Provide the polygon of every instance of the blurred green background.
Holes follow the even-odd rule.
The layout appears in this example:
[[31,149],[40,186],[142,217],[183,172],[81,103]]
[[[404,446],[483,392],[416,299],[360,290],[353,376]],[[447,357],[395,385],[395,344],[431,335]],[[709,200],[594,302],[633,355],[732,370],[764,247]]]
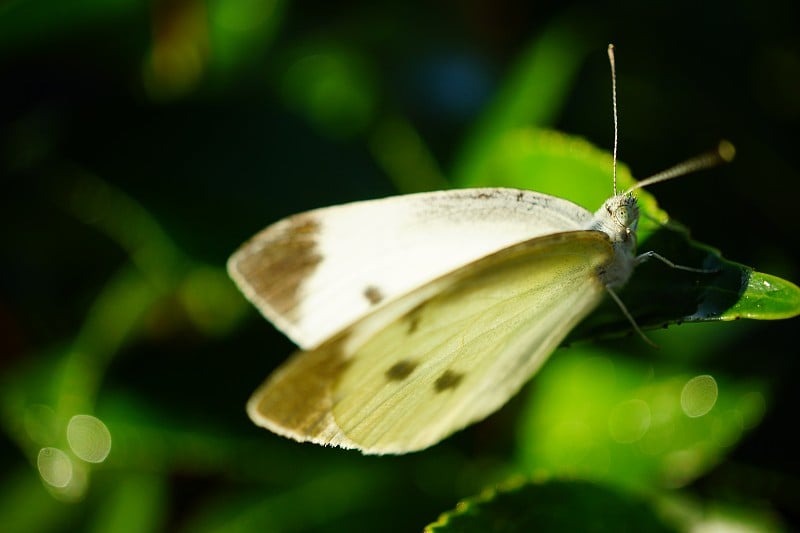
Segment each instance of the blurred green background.
[[465,498],[512,479],[567,481],[566,496],[580,500],[571,509],[609,510],[616,504],[569,480],[588,480],[604,491],[640,498],[659,526],[680,530],[716,525],[771,530],[800,528],[800,458],[794,422],[799,401],[796,321],[691,324],[652,334],[659,351],[633,338],[586,343],[557,351],[544,369],[504,410],[426,451],[402,457],[378,457],[290,442],[251,425],[243,409],[249,394],[294,347],[245,302],[224,273],[224,261],[249,235],[288,214],[330,204],[461,184],[491,183],[498,138],[523,128],[544,126],[583,138],[605,150],[613,145],[607,43],[617,45],[620,116],[620,158],[640,179],[730,138],[738,150],[734,164],[658,186],[651,191],[669,213],[730,259],[796,282],[800,280],[797,205],[800,188],[800,40],[797,3],[790,2],[458,2],[284,2],[280,0],[75,0],[12,0],[0,4],[0,350],[0,514],[3,531],[417,531]]

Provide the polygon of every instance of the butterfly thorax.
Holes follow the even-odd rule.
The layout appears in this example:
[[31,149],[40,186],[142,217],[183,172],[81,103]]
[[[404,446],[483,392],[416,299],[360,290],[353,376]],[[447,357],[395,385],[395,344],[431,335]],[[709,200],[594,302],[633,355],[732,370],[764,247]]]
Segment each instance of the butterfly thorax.
[[619,286],[625,284],[633,271],[637,242],[636,233],[639,216],[639,208],[635,197],[629,194],[615,196],[607,200],[600,209],[595,212],[589,229],[601,231],[608,236],[614,248],[614,260],[599,273],[605,284],[612,287]]

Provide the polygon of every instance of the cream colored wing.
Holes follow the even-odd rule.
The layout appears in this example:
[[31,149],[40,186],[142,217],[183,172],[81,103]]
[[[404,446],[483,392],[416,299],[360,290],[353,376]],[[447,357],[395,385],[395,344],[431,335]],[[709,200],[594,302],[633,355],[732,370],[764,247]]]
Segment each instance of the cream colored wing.
[[601,299],[605,289],[598,276],[612,260],[613,248],[604,232],[578,231],[540,237],[500,251],[427,284],[391,304],[396,319],[375,333],[363,334],[361,330],[373,331],[368,317],[313,351],[296,353],[255,392],[247,406],[254,423],[293,439],[360,449],[369,454],[403,453],[426,448],[469,424],[483,418],[501,407],[536,371],[567,334]]
[[391,301],[444,274],[506,247],[538,236],[584,228],[592,216],[588,211],[566,200],[529,191],[487,188],[444,191],[399,196],[320,209],[293,216],[271,225],[242,246],[228,261],[228,271],[243,292],[263,314],[302,348],[311,349],[338,333],[367,314],[387,305]]

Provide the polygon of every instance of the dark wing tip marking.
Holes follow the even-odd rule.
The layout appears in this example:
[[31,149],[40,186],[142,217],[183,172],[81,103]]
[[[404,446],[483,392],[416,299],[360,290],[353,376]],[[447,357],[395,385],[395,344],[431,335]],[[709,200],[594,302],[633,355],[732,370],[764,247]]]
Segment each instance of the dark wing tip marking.
[[418,366],[418,362],[410,360],[402,360],[388,369],[385,374],[386,378],[391,381],[401,381],[407,378]]
[[439,393],[443,392],[449,389],[453,389],[459,385],[465,374],[448,369],[435,381],[434,386],[436,392]]
[[244,250],[253,249],[248,253],[242,255],[235,266],[257,297],[268,303],[278,312],[284,315],[291,316],[299,301],[300,289],[303,283],[314,271],[323,258],[317,248],[317,237],[320,229],[319,224],[312,216],[306,214],[293,216],[268,228],[256,236],[243,246]]
[[371,305],[375,305],[379,303],[384,299],[384,295],[382,293],[379,288],[373,285],[368,285],[364,290],[364,295]]

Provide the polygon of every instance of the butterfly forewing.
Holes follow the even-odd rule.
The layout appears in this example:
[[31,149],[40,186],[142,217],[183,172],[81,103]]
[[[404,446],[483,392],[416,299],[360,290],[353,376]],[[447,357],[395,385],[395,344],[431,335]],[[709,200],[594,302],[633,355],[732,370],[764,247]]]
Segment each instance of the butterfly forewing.
[[601,299],[605,288],[598,275],[611,261],[613,250],[606,234],[594,231],[576,231],[540,237],[501,250],[426,284],[387,305],[396,317],[376,330],[365,335],[359,331],[371,316],[313,351],[296,353],[252,398],[248,409],[255,422],[295,439],[362,449],[365,453],[401,453],[422,449],[498,409],[524,384],[569,332]]
[[[303,348],[314,348],[361,318],[401,296],[451,271],[511,245],[551,233],[582,229],[592,216],[588,211],[566,200],[538,193],[513,189],[463,189],[401,196],[324,208],[287,218],[263,230],[232,256],[228,264],[229,273],[244,293],[266,316]],[[389,315],[382,315],[389,322],[394,318]]]

